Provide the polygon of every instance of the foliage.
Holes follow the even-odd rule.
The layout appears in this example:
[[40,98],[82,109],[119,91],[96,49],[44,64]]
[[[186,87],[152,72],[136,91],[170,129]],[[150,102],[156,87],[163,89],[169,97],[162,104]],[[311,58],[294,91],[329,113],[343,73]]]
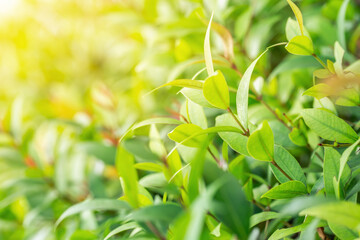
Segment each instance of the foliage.
[[[359,239],[360,229],[359,180],[360,78],[359,42],[360,32],[357,22],[360,8],[354,1],[330,1],[322,6],[318,1],[237,1],[181,1],[144,0],[140,2],[126,1],[119,3],[92,2],[87,8],[79,1],[67,2],[60,8],[47,2],[55,18],[66,12],[77,23],[69,26],[54,19],[53,29],[46,21],[26,15],[20,22],[10,21],[21,30],[5,37],[0,47],[5,52],[1,58],[3,64],[9,55],[14,59],[2,73],[2,77],[14,78],[8,89],[18,88],[20,93],[1,92],[3,104],[0,149],[0,239],[312,239]],[[45,1],[28,1],[26,10],[32,12]],[[45,56],[28,62],[28,57],[41,50]],[[68,54],[74,56],[73,63],[89,68],[71,68]],[[63,39],[55,47],[51,43],[56,36]],[[31,29],[36,29],[35,37],[30,38]],[[10,26],[1,25],[4,33]],[[24,92],[30,88],[35,90],[30,94]],[[215,9],[211,17],[207,9]],[[35,40],[41,41],[33,50]],[[163,110],[170,105],[169,114]],[[60,36],[54,33],[58,26]],[[39,22],[46,26],[38,29]],[[57,63],[52,56],[59,56]],[[69,46],[83,42],[81,46]]]

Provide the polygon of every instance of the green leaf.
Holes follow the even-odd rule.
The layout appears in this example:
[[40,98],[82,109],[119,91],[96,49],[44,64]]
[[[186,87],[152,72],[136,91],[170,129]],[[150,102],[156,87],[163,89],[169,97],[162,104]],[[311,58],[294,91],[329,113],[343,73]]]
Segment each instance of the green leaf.
[[185,88],[189,88],[193,89],[202,90],[203,86],[203,82],[198,80],[182,79],[178,79],[164,84],[154,89],[145,95],[148,95],[161,88],[168,86],[173,86]]
[[300,10],[291,0],[287,0],[287,1],[291,8],[298,22],[301,34],[302,35],[304,35],[304,30],[302,14]]
[[167,152],[159,132],[154,124],[153,123],[150,127],[149,136],[149,146],[150,150],[154,153],[159,157],[163,157],[167,155]]
[[212,22],[211,26],[217,33],[221,38],[224,46],[224,57],[227,59],[233,59],[234,57],[233,45],[233,40],[232,36],[230,32],[227,28],[220,24],[215,22]]
[[308,193],[306,187],[302,182],[298,181],[289,181],[272,188],[260,197],[264,198],[264,197],[272,199],[280,199],[293,198],[299,196],[304,195]]
[[338,42],[335,42],[334,49],[335,63],[333,64],[334,68],[335,71],[338,76],[342,76],[344,75],[343,71],[342,62],[345,51],[344,50]]
[[248,30],[251,23],[252,16],[253,14],[253,10],[251,6],[248,6],[246,10],[242,12],[241,13],[237,18],[235,22],[234,31],[235,31],[234,34],[236,38],[237,41],[242,40],[245,36]]
[[188,195],[190,202],[193,202],[198,197],[199,193],[199,187],[200,181],[203,171],[206,153],[210,138],[207,138],[201,143],[200,148],[197,149],[196,154],[192,156],[191,163],[191,169],[188,182]]
[[105,240],[107,240],[116,235],[124,231],[125,231],[139,227],[139,225],[138,224],[134,222],[129,222],[131,223],[127,223],[123,224],[120,226],[116,228],[109,233],[108,233],[104,239]]
[[325,79],[331,77],[332,75],[331,71],[327,69],[318,69],[313,72],[313,76],[320,79]]
[[295,127],[294,127],[290,133],[289,132],[289,137],[291,141],[295,144],[299,146],[306,146],[307,144],[307,139],[304,135],[301,130]]
[[340,161],[340,165],[339,174],[337,179],[341,179],[343,175],[344,173],[345,175],[345,171],[348,160],[351,154],[360,143],[360,137],[358,140],[345,150],[341,156]]
[[[296,21],[290,18],[288,18],[285,29],[286,37],[288,41],[289,41],[296,36],[302,35],[301,32],[299,25]],[[311,39],[311,38],[307,30],[304,27],[304,35]]]
[[240,183],[243,184],[247,181],[248,177],[247,173],[249,170],[245,157],[243,155],[239,155],[233,159],[229,164],[229,172],[235,177],[240,180]]
[[320,100],[320,99],[331,95],[335,92],[334,91],[329,85],[324,83],[320,83],[320,84],[315,85],[305,91],[303,94],[304,95],[312,96]]
[[246,70],[241,79],[237,90],[236,99],[237,114],[238,114],[240,122],[245,129],[248,129],[248,106],[249,90],[251,77],[254,70],[255,66],[258,61],[269,49],[280,45],[284,45],[284,43],[280,43],[269,46],[262,54],[261,54],[254,60]]
[[129,214],[126,218],[129,220],[137,221],[141,222],[154,221],[164,221],[162,222],[170,223],[183,211],[181,207],[177,204],[173,203],[163,203],[161,204],[153,205],[144,207],[133,212]]
[[227,109],[229,106],[229,89],[225,79],[223,75],[220,71],[217,71],[214,73],[206,79],[203,88],[203,92],[204,96],[209,103],[214,106],[221,109]]
[[311,55],[314,53],[313,44],[311,40],[306,36],[297,36],[293,38],[292,38],[285,47],[288,52],[293,54],[296,55],[305,55],[303,56]]
[[266,53],[268,49],[266,49],[259,57],[254,60],[246,70],[240,81],[239,88],[238,86],[236,97],[237,114],[238,114],[240,122],[245,129],[248,129],[248,101],[250,82],[252,74],[254,70],[256,64],[261,57]]
[[[268,240],[288,239],[285,237],[290,236],[296,233],[301,232],[308,228],[311,225],[312,221],[311,223],[312,218],[308,217],[307,217],[305,221],[301,224],[296,226],[284,229],[279,229],[274,232],[270,237]],[[326,226],[326,223],[322,222],[317,223],[317,227],[322,227]]]
[[335,71],[334,64],[331,60],[327,59],[327,66],[329,70],[332,74],[335,74]]
[[217,181],[217,179],[221,179],[225,182],[218,191],[215,196],[212,204],[210,210],[214,215],[237,235],[239,239],[248,239],[250,224],[249,220],[252,213],[252,209],[250,204],[241,188],[241,186],[236,178],[230,174],[223,171],[213,162],[207,161],[204,167],[204,178],[206,183],[211,183]]
[[130,206],[126,202],[121,200],[105,199],[95,199],[91,200],[88,200],[74,205],[69,208],[60,216],[55,225],[57,226],[66,218],[73,215],[80,213],[84,211],[92,211],[96,210],[97,211],[118,210],[130,210]]
[[269,220],[283,217],[284,215],[280,213],[268,211],[264,212],[262,212],[252,215],[250,219],[250,226],[251,228],[262,222]]
[[[306,178],[305,178],[303,170],[298,162],[286,149],[281,146],[275,144],[274,159],[277,164],[282,170],[294,180],[300,181],[305,184],[306,184]],[[280,183],[284,183],[290,180],[282,173],[272,164],[270,166],[275,176],[278,180]]]
[[315,237],[318,235],[317,232],[317,227],[319,224],[320,220],[318,219],[313,219],[308,225],[300,234],[300,236],[298,240],[314,240],[318,239]]
[[359,75],[360,73],[360,60],[358,60],[352,63],[348,66],[345,69],[346,72],[351,72],[357,75]]
[[[232,149],[241,154],[249,156],[249,154],[247,150],[247,145],[248,137],[238,133],[226,132],[222,132],[218,134]],[[240,130],[239,126],[229,112],[216,117],[215,121],[215,125],[218,126],[230,126],[238,128]]]
[[203,91],[194,89],[187,88],[183,88],[180,92],[189,100],[195,103],[200,105],[201,106],[209,108],[214,108],[214,106],[210,104],[209,103],[204,96]]
[[294,234],[305,230],[309,225],[309,223],[304,223],[297,226],[289,228],[283,229],[279,229],[274,232],[270,237],[268,240],[274,240],[285,239],[286,237]]
[[345,27],[345,20],[346,10],[350,0],[344,0],[341,5],[336,21],[337,25],[337,37],[339,40],[341,46],[346,47]]
[[261,161],[266,161],[270,162],[273,161],[274,157],[274,136],[272,131],[267,121],[264,121],[259,129],[253,132],[250,136],[247,143],[247,149],[250,155],[254,158]]
[[339,239],[344,240],[351,240],[356,239],[360,236],[353,231],[348,228],[338,224],[336,224],[330,221],[328,221],[329,228],[331,229],[331,230]]
[[201,234],[204,226],[205,216],[208,211],[210,207],[211,201],[214,195],[217,191],[224,183],[223,179],[218,179],[205,189],[205,191],[195,199],[188,209],[185,214],[179,217],[175,222],[173,228],[171,228],[172,235],[169,239],[179,240],[196,240],[201,239]]
[[248,181],[243,185],[242,189],[244,192],[246,196],[249,201],[252,201],[254,197],[253,194],[253,181],[251,176],[250,176]]
[[205,62],[208,74],[210,76],[214,74],[214,70],[211,53],[210,40],[210,33],[211,25],[214,13],[212,13],[207,29],[204,42],[204,54]]
[[183,183],[182,174],[181,172],[175,175],[182,167],[182,165],[180,157],[178,153],[179,152],[175,150],[168,156],[166,161],[168,166],[167,168],[164,168],[164,174],[168,181],[170,181],[170,179],[178,186],[182,186]]
[[119,174],[124,194],[125,199],[135,208],[139,206],[138,203],[138,178],[137,173],[134,167],[134,157],[129,153],[119,144],[117,151],[116,160],[116,167]]
[[92,155],[99,159],[103,160],[106,164],[114,164],[115,160],[116,153],[116,149],[114,146],[110,146],[106,144],[93,141],[85,141],[87,142],[82,142],[78,144],[77,145],[77,149],[78,147],[80,151],[85,152],[90,155]]
[[186,103],[187,113],[189,121],[194,124],[199,126],[204,129],[208,128],[207,119],[203,109],[199,104],[195,103],[190,100],[187,100]]
[[171,150],[169,154],[177,148],[177,147],[185,142],[202,135],[214,133],[227,132],[231,132],[243,134],[243,133],[239,128],[228,126],[221,126],[217,127],[210,127],[210,128],[199,131],[196,132],[184,139],[180,142]]
[[345,89],[340,92],[340,97],[336,100],[336,104],[342,106],[360,106],[360,101],[359,92],[353,88],[349,88],[351,89]]
[[356,141],[358,137],[356,133],[345,121],[333,114],[325,110],[319,109],[305,109],[302,111],[302,115],[307,126],[321,137],[327,140],[336,141],[342,143],[352,143]]
[[198,132],[201,132],[203,129],[196,125],[192,124],[183,124],[178,126],[172,131],[168,134],[168,137],[172,140],[176,142],[181,143],[186,146],[193,147],[198,147],[206,138],[206,136],[197,136],[185,141],[184,140],[188,138],[194,134]]
[[[324,182],[325,190],[327,197],[331,196],[336,197],[335,190],[334,190],[336,186],[334,186],[333,181],[334,176],[339,176],[340,160],[341,156],[338,151],[330,147],[325,147],[324,162],[323,172],[324,178]],[[347,180],[351,173],[350,169],[347,165],[346,171],[346,175],[345,173],[343,177],[342,175],[341,184],[341,189],[338,189],[338,191],[342,190]]]
[[153,119],[148,119],[141,122],[135,124],[124,133],[120,139],[119,142],[120,143],[125,139],[129,137],[133,130],[146,126],[154,124],[164,124],[175,125],[182,124],[184,123],[180,121],[172,118],[151,118]]
[[329,221],[333,223],[341,225],[357,231],[360,230],[360,205],[355,203],[351,202],[340,201],[342,202],[336,202],[320,205],[306,209],[300,212],[300,215],[308,215],[312,216]]
[[134,164],[134,167],[137,169],[146,171],[161,172],[163,171],[163,166],[160,165],[155,163],[149,162],[141,162],[143,163],[138,163]]

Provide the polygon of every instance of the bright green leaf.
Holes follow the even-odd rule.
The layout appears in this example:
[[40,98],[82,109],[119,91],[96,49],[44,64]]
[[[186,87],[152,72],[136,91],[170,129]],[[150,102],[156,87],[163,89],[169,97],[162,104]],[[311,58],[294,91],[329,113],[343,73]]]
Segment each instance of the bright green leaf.
[[263,212],[262,212],[252,215],[250,219],[250,226],[251,228],[262,222],[269,220],[283,217],[283,214],[275,212],[267,211]]
[[220,71],[217,71],[214,73],[205,80],[203,88],[203,92],[204,96],[209,103],[214,106],[221,109],[227,109],[229,106],[229,89],[225,79],[223,75]]
[[272,131],[267,121],[262,122],[262,127],[252,133],[249,138],[247,144],[247,149],[250,155],[254,158],[261,161],[266,161],[270,162],[273,161],[274,157],[274,136]]
[[358,140],[345,150],[341,156],[340,161],[340,165],[339,174],[337,179],[341,179],[343,175],[344,174],[345,174],[346,165],[348,161],[351,154],[360,143],[360,137]]
[[96,210],[97,211],[118,210],[130,210],[130,206],[124,201],[111,199],[94,199],[92,200],[88,200],[74,205],[69,208],[60,216],[55,225],[57,226],[66,218],[73,215],[80,213],[84,211],[92,211]]
[[347,8],[350,1],[351,0],[343,0],[341,6],[336,20],[337,26],[337,36],[339,40],[341,46],[345,47],[346,46],[345,27],[345,17]]
[[339,95],[341,96],[336,100],[336,104],[342,106],[360,106],[360,101],[359,92],[353,88],[349,88],[351,89],[346,89],[341,91]]
[[134,167],[139,170],[149,171],[158,172],[162,172],[163,170],[163,166],[160,165],[155,163],[149,162],[141,162],[143,163],[138,163],[134,164]]
[[336,43],[335,41],[334,49],[335,63],[333,64],[334,68],[335,71],[338,76],[343,76],[343,71],[342,62],[345,51],[344,50],[337,41]]
[[298,181],[288,181],[270,189],[269,191],[262,195],[262,198],[267,197],[265,198],[276,199],[280,199],[293,198],[299,196],[304,195],[308,193],[306,187],[302,182]]
[[344,240],[353,240],[358,238],[358,234],[357,234],[353,231],[348,228],[338,224],[336,224],[330,221],[328,221],[329,226],[331,230],[339,239]]
[[133,229],[139,227],[139,225],[138,224],[134,222],[129,222],[131,223],[127,223],[123,224],[120,226],[116,228],[109,233],[108,233],[104,239],[104,240],[108,240],[109,239],[113,236],[115,236],[115,235],[125,231]]
[[266,50],[257,58],[256,58],[246,70],[242,78],[241,78],[239,86],[237,91],[236,98],[237,113],[239,117],[239,119],[243,127],[246,129],[248,128],[248,101],[249,91],[251,76],[256,64],[261,57],[268,51]]
[[[325,147],[324,164],[323,170],[324,178],[324,183],[326,195],[330,197],[331,196],[335,197],[336,196],[335,191],[335,187],[333,183],[333,178],[338,176],[339,174],[340,162],[340,158],[341,156],[338,151],[330,147]],[[343,188],[345,184],[351,172],[350,173],[350,169],[347,165],[346,171],[346,175],[345,173],[341,180],[342,186]]]
[[345,121],[333,114],[325,110],[319,109],[305,109],[302,111],[302,115],[307,126],[321,137],[327,140],[336,141],[342,143],[352,143],[356,141],[358,137],[356,133]]
[[210,40],[210,33],[211,25],[213,17],[214,14],[212,13],[207,29],[204,42],[204,52],[205,62],[208,74],[210,76],[214,74],[214,70],[211,53]]
[[180,205],[173,203],[164,203],[160,204],[149,206],[144,207],[129,214],[126,218],[130,220],[142,222],[153,221],[162,221],[167,223],[171,223],[182,211],[182,209]]
[[177,186],[182,186],[183,182],[182,177],[183,176],[181,172],[177,174],[174,177],[174,174],[178,172],[182,167],[182,165],[180,157],[178,153],[178,151],[174,150],[167,158],[167,168],[164,168],[164,174],[168,181],[171,179]]
[[355,203],[351,202],[340,201],[342,202],[337,202],[324,204],[319,206],[312,207],[304,210],[300,212],[300,215],[308,215],[312,216],[329,221],[336,224],[342,225],[354,230],[360,230],[360,205]]
[[129,153],[120,145],[119,145],[117,150],[116,161],[116,167],[119,174],[124,194],[125,199],[127,199],[130,204],[135,208],[139,206],[138,203],[138,178],[137,173],[134,167],[134,157]]
[[320,84],[315,85],[305,91],[303,94],[304,95],[312,96],[318,99],[320,99],[331,95],[335,92],[334,91],[329,85],[324,83],[320,83]]
[[[304,175],[304,172],[297,160],[284,148],[282,146],[276,145],[275,144],[274,159],[275,161],[284,172],[294,180],[300,181],[305,184],[306,184],[306,179]],[[270,166],[275,176],[278,180],[280,183],[284,183],[290,180],[282,173],[272,164]]]
[[204,96],[203,91],[201,90],[187,88],[183,88],[180,92],[189,100],[201,106],[209,108],[214,108],[214,106],[209,103]]
[[311,55],[314,53],[313,44],[311,40],[306,36],[297,36],[293,38],[292,38],[285,47],[288,52],[293,54],[296,55],[303,55],[308,56],[306,55]]
[[289,132],[289,137],[291,141],[295,144],[299,146],[306,146],[307,144],[307,140],[305,135],[304,137],[304,133],[299,129],[294,127],[290,133]]
[[[299,25],[296,21],[291,18],[288,18],[285,29],[286,37],[288,41],[289,41],[296,36],[302,35]],[[304,35],[311,39],[309,34],[307,30],[304,27]]]
[[208,128],[207,119],[203,109],[200,105],[189,100],[187,100],[186,103],[187,113],[189,121],[194,124],[199,126],[204,129]]
[[152,92],[156,91],[161,88],[168,86],[173,86],[178,87],[189,88],[193,89],[202,90],[203,86],[203,82],[198,80],[182,79],[177,79],[162,85],[156,88],[147,94],[153,93]]
[[283,45],[283,43],[279,43],[268,47],[267,49],[254,60],[246,70],[241,79],[237,90],[236,97],[236,101],[237,113],[239,117],[240,122],[245,129],[248,129],[248,106],[249,90],[251,77],[254,70],[256,64],[261,57],[271,48],[281,45]]
[[291,0],[287,0],[287,1],[291,8],[298,22],[301,34],[302,35],[304,35],[304,30],[302,14],[300,10]]
[[[294,234],[305,230],[305,229],[311,224],[307,221],[302,224],[292,227],[283,229],[279,229],[274,232],[270,237],[268,240],[273,240],[286,239],[286,237]],[[320,223],[319,223],[317,227],[322,227],[326,224]]]
[[195,133],[202,131],[202,130],[203,129],[196,125],[192,124],[183,124],[178,126],[172,131],[168,134],[168,137],[172,140],[179,143],[181,142],[183,145],[191,147],[198,147],[206,138],[206,136],[198,136],[183,142],[185,139],[189,137]]
[[[246,145],[247,145],[248,137],[238,133],[226,132],[222,132],[218,134],[232,149],[241,154],[249,156]],[[217,126],[230,126],[235,127],[240,129],[239,126],[230,113],[226,113],[216,117],[215,124]]]

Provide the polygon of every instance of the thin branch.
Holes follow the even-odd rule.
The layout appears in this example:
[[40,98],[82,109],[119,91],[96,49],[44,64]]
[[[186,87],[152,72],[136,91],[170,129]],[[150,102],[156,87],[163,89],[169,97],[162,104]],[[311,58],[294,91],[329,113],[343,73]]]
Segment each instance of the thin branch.
[[326,69],[328,69],[328,68],[324,62],[315,54],[315,53],[311,55]]
[[250,133],[248,129],[246,130],[239,120],[235,115],[231,109],[230,106],[227,110],[231,115],[240,127],[244,133],[245,136],[250,136]]
[[291,181],[293,180],[286,172],[282,170],[280,166],[273,160],[271,163],[284,175]]
[[317,227],[317,232],[319,236],[322,240],[330,240],[330,238],[325,234],[324,229],[323,227],[319,227],[318,229]]
[[292,131],[292,127],[288,126],[277,114],[267,103],[263,100],[261,95],[257,95],[254,91],[255,96],[256,94],[256,99],[261,103],[275,116],[278,121],[279,121],[286,127],[291,131]]
[[146,224],[149,229],[153,232],[155,236],[161,240],[166,240],[166,236],[165,238],[154,225],[149,221],[147,221]]
[[219,160],[211,150],[209,146],[207,149],[211,156],[212,156],[219,166],[220,166],[221,162],[220,164],[220,158]]

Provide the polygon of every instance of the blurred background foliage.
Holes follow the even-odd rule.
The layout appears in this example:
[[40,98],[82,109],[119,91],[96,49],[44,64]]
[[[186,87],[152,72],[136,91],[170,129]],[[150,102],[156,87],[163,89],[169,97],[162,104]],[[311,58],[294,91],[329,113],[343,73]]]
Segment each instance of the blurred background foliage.
[[[236,88],[240,79],[231,65],[236,64],[241,72],[269,45],[286,40],[284,32],[286,21],[292,14],[285,1],[271,0],[119,0],[61,0],[0,0],[0,215],[0,239],[93,239],[108,232],[119,216],[113,212],[97,214],[87,211],[63,224],[54,232],[55,220],[71,205],[89,198],[116,198],[121,196],[122,192],[114,164],[117,140],[134,122],[153,116],[171,116],[177,118],[180,106],[176,89],[166,89],[144,96],[150,90],[176,78],[190,78],[205,66],[203,59],[203,44],[206,27],[211,11],[215,10],[214,21],[222,26],[212,32],[212,50],[216,68],[221,69],[227,77],[229,85]],[[266,89],[269,96],[279,96],[271,103],[283,107],[289,99],[294,88],[309,88],[312,84],[312,71],[318,64],[300,57],[288,56],[284,50],[277,50],[263,58],[256,68],[255,75],[267,78]],[[298,2],[304,15],[305,25],[311,35],[320,56],[333,59],[333,46],[337,38],[336,19],[342,0],[304,0]],[[351,1],[347,9],[345,25],[348,51],[352,54],[345,55],[345,65],[360,57],[359,1]],[[265,117],[262,106],[253,106],[249,114],[258,122]],[[235,57],[230,58],[225,54],[228,42],[233,40]],[[207,109],[207,115],[211,116],[214,110]],[[198,78],[205,78],[205,73],[201,73]]]

